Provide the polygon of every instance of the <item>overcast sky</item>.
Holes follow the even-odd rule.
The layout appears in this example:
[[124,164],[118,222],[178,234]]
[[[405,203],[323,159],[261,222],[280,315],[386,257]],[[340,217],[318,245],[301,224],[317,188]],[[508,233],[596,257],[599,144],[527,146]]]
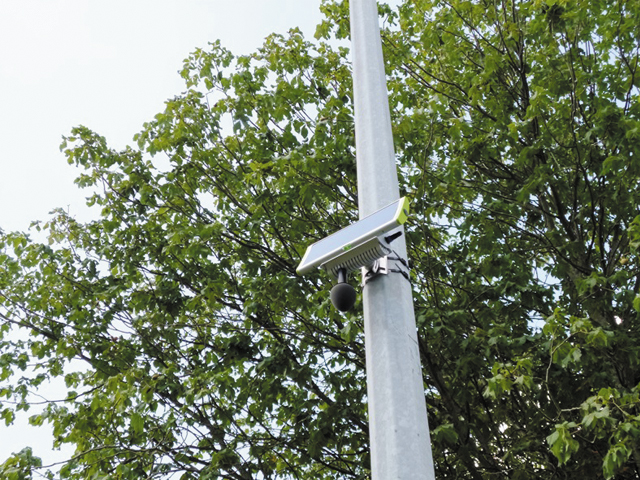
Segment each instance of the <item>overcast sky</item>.
[[63,206],[82,219],[84,197],[89,193],[80,191],[71,183],[77,174],[59,151],[62,136],[77,124],[85,125],[107,138],[110,146],[120,148],[131,142],[132,136],[163,107],[163,101],[185,90],[179,73],[183,59],[196,47],[206,47],[207,42],[218,39],[234,53],[249,53],[261,44],[264,37],[273,32],[283,33],[296,25],[308,36],[312,36],[320,16],[319,10],[320,0],[59,0],[0,0],[0,84],[2,96],[0,115],[0,227],[6,230],[25,230],[33,219],[46,219],[51,208]]
[[[261,44],[264,37],[273,32],[285,33],[291,27],[297,26],[310,38],[320,17],[318,0],[0,0],[0,87],[2,107],[0,111],[0,227],[6,231],[26,230],[32,220],[46,220],[53,208],[62,207],[81,220],[87,220],[90,214],[83,206],[86,193],[72,184],[77,172],[59,151],[62,135],[68,134],[73,126],[82,124],[105,136],[112,147],[121,148],[128,144],[146,121],[162,110],[164,101],[185,90],[178,72],[184,59],[195,47],[206,47],[208,42],[218,39],[234,53],[249,53]],[[27,427],[24,415],[12,428],[0,423],[0,463],[11,453],[30,444],[46,464],[66,457],[73,452],[50,452],[51,437],[46,428]]]

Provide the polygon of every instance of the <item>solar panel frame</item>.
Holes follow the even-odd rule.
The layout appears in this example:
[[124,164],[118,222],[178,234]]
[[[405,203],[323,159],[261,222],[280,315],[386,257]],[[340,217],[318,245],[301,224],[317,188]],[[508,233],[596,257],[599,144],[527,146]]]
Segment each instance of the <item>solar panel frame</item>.
[[403,224],[406,220],[409,213],[409,201],[407,197],[403,197],[389,205],[313,244],[308,247],[296,271],[300,275],[308,273],[314,268],[322,265],[338,255],[343,255],[373,238],[378,237]]

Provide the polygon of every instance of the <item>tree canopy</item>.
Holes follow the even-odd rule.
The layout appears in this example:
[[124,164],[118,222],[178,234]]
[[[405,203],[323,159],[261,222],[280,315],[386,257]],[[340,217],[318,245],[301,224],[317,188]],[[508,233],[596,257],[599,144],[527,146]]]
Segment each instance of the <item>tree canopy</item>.
[[[34,229],[46,232],[49,242],[37,243],[26,233],[0,233],[0,412],[7,424],[18,410],[28,410],[32,395],[49,378],[63,379],[69,393],[29,419],[33,425],[51,424],[56,445],[73,444],[76,454],[60,468],[59,478],[363,479],[369,477],[368,440],[362,316],[358,309],[343,316],[331,308],[328,292],[332,280],[320,272],[300,278],[294,270],[307,245],[357,219],[357,201],[347,3],[324,0],[315,40],[306,39],[295,28],[286,35],[273,35],[252,55],[235,56],[216,42],[191,54],[184,62],[185,92],[166,102],[166,107],[135,136],[137,145],[118,152],[90,128],[76,127],[61,145],[69,161],[81,169],[76,184],[90,190],[97,220],[82,224],[61,210]],[[438,479],[633,478],[640,477],[640,121],[638,57],[640,52],[640,0],[411,0],[394,9],[380,5],[392,117],[402,192],[413,199],[407,230],[425,390]],[[0,465],[3,478],[25,478],[44,470],[36,453],[26,448]]]

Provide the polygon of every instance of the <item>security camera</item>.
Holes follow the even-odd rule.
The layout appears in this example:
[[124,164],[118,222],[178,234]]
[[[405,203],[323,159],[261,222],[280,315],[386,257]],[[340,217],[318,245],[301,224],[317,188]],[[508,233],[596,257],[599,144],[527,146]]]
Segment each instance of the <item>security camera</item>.
[[399,236],[402,232],[395,232],[386,237],[384,235],[405,223],[409,213],[409,199],[403,197],[389,205],[333,234],[309,246],[296,270],[298,274],[306,274],[318,266],[338,279],[338,284],[332,288],[331,297],[334,306],[341,311],[345,311],[352,307],[356,297],[355,290],[346,282],[347,274],[362,267],[372,266],[376,260],[386,255],[388,251],[387,244]]
[[330,294],[331,301],[335,308],[341,312],[345,312],[353,308],[357,296],[354,287],[347,283],[347,278],[346,269],[343,268],[338,271],[338,283],[332,287]]

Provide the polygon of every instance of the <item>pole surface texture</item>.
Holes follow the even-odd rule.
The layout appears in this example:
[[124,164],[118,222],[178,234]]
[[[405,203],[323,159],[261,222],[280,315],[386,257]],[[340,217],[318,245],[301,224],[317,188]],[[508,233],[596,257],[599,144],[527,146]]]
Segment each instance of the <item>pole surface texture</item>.
[[[371,279],[363,288],[368,405],[370,432],[372,480],[431,480],[435,479],[418,345],[411,287],[409,281],[401,274],[394,272]],[[359,215],[362,218],[399,199],[398,177],[394,151],[376,0],[350,0],[351,31],[355,110],[356,150],[358,183]],[[401,235],[390,245],[400,258],[407,258],[405,235]],[[389,259],[389,268],[395,268],[395,262]]]

